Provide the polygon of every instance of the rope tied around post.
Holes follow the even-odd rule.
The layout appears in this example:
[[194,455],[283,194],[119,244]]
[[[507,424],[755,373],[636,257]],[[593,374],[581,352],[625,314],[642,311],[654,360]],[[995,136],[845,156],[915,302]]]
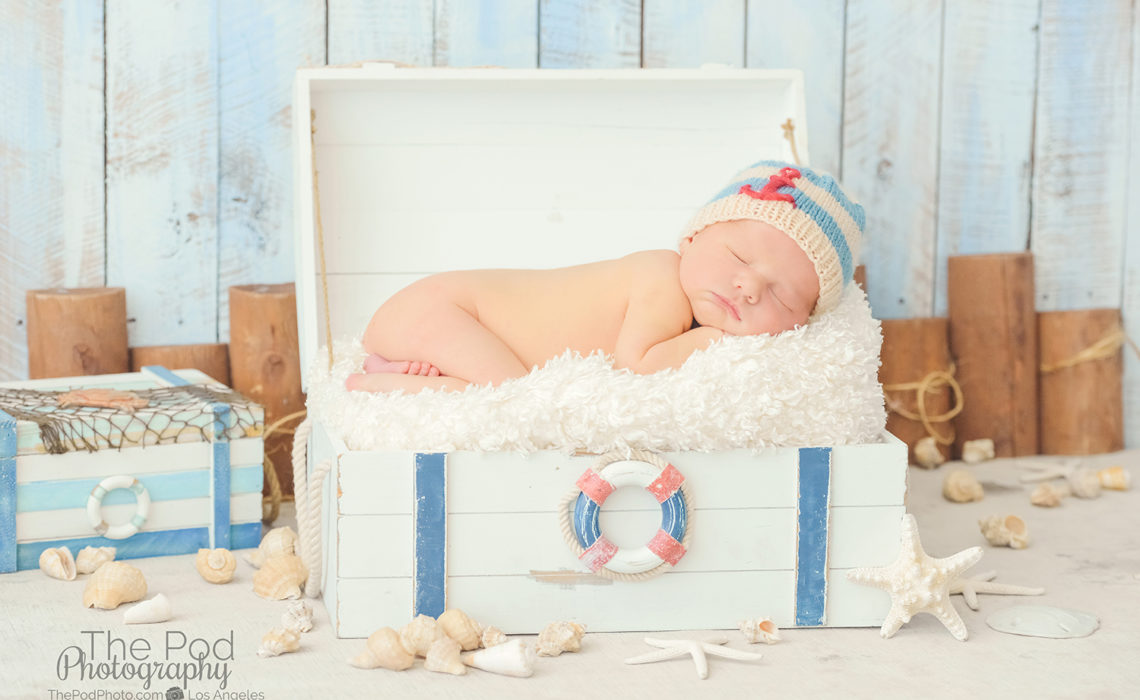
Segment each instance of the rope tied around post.
[[[883,386],[884,392],[901,392],[914,391],[917,412],[905,408],[901,400],[886,396],[887,409],[910,420],[916,420],[921,422],[928,435],[941,445],[949,445],[954,442],[955,433],[951,425],[949,437],[944,437],[935,430],[934,423],[948,423],[964,409],[964,399],[961,387],[955,378],[956,366],[952,363],[947,370],[935,370],[930,372],[917,382],[896,383]],[[929,415],[926,404],[927,396],[938,393],[944,386],[950,386],[955,398],[954,406],[944,413],[934,416]]]

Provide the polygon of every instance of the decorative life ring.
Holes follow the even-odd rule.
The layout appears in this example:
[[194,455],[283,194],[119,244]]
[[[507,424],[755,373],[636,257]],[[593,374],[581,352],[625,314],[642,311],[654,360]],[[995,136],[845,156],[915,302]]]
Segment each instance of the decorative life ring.
[[[87,518],[97,534],[110,539],[124,539],[136,534],[148,517],[150,498],[146,488],[134,477],[123,475],[118,475],[105,478],[92,490],[87,503]],[[101,511],[102,502],[107,493],[117,489],[128,489],[136,495],[136,511],[133,517],[126,522],[111,526],[102,518]]]
[[[594,572],[614,578],[637,580],[654,576],[675,565],[686,552],[688,504],[684,488],[685,477],[673,466],[651,453],[638,452],[630,459],[615,453],[603,456],[595,466],[585,472],[576,482],[576,495],[565,500],[562,515],[564,519],[564,535],[571,531],[574,538],[567,536],[568,543],[582,561]],[[611,493],[619,487],[632,485],[646,488],[662,506],[662,524],[654,537],[644,546],[634,549],[621,549],[601,533],[599,521],[600,508]],[[573,500],[573,516],[568,529],[565,524]]]

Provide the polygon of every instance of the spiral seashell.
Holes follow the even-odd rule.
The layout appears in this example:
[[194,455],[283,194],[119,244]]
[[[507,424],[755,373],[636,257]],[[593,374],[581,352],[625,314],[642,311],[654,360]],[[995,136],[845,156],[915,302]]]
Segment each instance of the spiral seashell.
[[258,656],[265,657],[278,655],[297,651],[300,646],[300,632],[283,628],[274,628],[265,634],[257,651]]
[[77,572],[76,563],[68,547],[62,545],[61,547],[45,549],[39,557],[39,567],[43,573],[51,577],[63,580],[75,580]]
[[1098,498],[1101,493],[1101,483],[1098,475],[1094,470],[1087,468],[1080,468],[1075,470],[1066,478],[1072,495],[1085,499]]
[[993,440],[988,438],[967,441],[963,443],[962,452],[962,460],[967,463],[972,464],[992,459],[995,457],[995,449]]
[[308,571],[300,557],[292,554],[279,554],[265,560],[264,564],[253,576],[253,591],[262,598],[269,600],[293,599],[300,598],[302,588],[308,576]]
[[913,450],[916,462],[919,466],[927,469],[931,469],[944,463],[946,460],[933,436],[927,436],[917,441]]
[[312,630],[313,626],[313,610],[307,601],[302,599],[289,604],[282,616],[282,626],[288,629],[292,629],[299,632],[307,632]]
[[462,656],[463,664],[501,675],[517,677],[528,677],[533,675],[536,654],[534,648],[525,644],[519,639],[514,639]]
[[580,643],[585,631],[585,626],[571,621],[560,621],[551,623],[545,627],[539,635],[536,646],[537,654],[541,656],[558,656],[564,652],[576,652],[580,650]]
[[762,642],[768,644],[773,644],[781,640],[779,629],[771,619],[763,617],[747,620],[741,620],[738,624],[740,630],[750,644],[754,644]]
[[124,614],[124,624],[142,624],[169,621],[172,617],[172,606],[168,598],[164,594],[160,593],[149,600],[138,603],[127,610]]
[[198,572],[206,581],[216,584],[226,583],[232,580],[236,567],[236,560],[232,552],[224,548],[209,549],[201,548],[196,554],[195,565]]
[[505,643],[507,639],[506,635],[497,626],[487,626],[483,631],[481,638],[481,646],[484,648],[490,648]]
[[99,547],[85,546],[76,556],[76,565],[78,573],[83,574],[88,574],[93,572],[103,564],[114,559],[117,551],[117,547]]
[[434,641],[428,650],[425,659],[424,668],[430,671],[460,675],[466,674],[467,669],[460,657],[460,643],[445,635]]
[[1028,546],[1028,533],[1027,526],[1023,519],[1015,515],[1009,515],[1004,517],[995,515],[984,518],[978,521],[982,534],[991,545],[1000,546],[1009,546],[1014,549],[1022,549]]
[[945,477],[942,490],[943,495],[948,501],[961,503],[980,500],[985,496],[982,487],[973,474],[966,470],[959,469],[951,472]]
[[389,627],[384,627],[377,630],[369,636],[364,650],[357,656],[349,660],[350,665],[360,668],[368,669],[380,667],[392,670],[400,671],[412,667],[416,655],[407,650],[401,642],[399,633]]
[[101,565],[89,578],[83,597],[83,607],[94,607],[102,609],[113,609],[124,603],[138,601],[145,597],[147,590],[145,578],[140,570],[128,564],[116,560]]
[[445,636],[443,631],[438,625],[436,619],[426,615],[420,614],[401,629],[399,633],[401,642],[406,650],[418,656],[425,657],[432,644],[441,637]]
[[1116,465],[1098,471],[1097,474],[1102,487],[1106,489],[1117,490],[1128,490],[1130,487],[1130,473],[1121,466]]
[[458,642],[464,652],[479,648],[482,634],[482,627],[459,609],[449,609],[440,615],[437,622],[444,634]]
[[290,527],[284,526],[271,529],[262,539],[257,550],[246,555],[246,561],[256,568],[260,568],[269,559],[280,554],[296,554],[297,533]]

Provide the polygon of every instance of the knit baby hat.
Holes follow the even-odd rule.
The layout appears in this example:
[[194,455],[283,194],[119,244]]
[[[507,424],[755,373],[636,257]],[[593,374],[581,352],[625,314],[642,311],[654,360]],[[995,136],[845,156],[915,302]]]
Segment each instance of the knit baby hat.
[[744,219],[751,219],[769,224],[789,235],[811,260],[819,279],[820,291],[813,315],[829,311],[837,305],[847,283],[851,281],[860,250],[865,218],[863,207],[848,197],[831,176],[818,174],[806,167],[779,161],[764,160],[754,164],[736,175],[728,186],[719,192],[693,216],[684,230],[682,239],[692,236],[713,223]]

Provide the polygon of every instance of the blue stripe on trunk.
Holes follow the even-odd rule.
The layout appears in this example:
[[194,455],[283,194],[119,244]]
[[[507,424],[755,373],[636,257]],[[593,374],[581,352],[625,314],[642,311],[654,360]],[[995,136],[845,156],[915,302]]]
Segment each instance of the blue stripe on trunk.
[[211,548],[231,548],[230,517],[231,478],[230,467],[230,447],[226,429],[231,408],[227,404],[215,403],[210,405],[214,415],[214,436],[212,448],[212,469],[211,496],[213,500],[210,534]]
[[5,412],[0,410],[0,573],[16,571],[17,562],[17,542],[16,523],[17,501],[16,495],[17,479],[16,465],[17,443],[17,420]]
[[421,614],[437,617],[444,612],[446,601],[446,455],[442,453],[416,453],[415,458],[415,490],[413,616]]
[[800,448],[798,463],[798,489],[796,587],[795,626],[820,626],[825,623],[827,575],[830,466],[831,448]]

